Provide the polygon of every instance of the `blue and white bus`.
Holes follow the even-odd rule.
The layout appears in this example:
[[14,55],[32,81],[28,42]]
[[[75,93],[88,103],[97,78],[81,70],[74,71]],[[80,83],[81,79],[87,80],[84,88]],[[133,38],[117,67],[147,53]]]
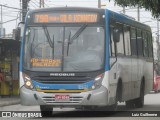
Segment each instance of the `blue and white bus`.
[[119,14],[106,9],[87,8],[69,7],[65,7],[63,8],[48,8],[29,11],[26,17],[24,31],[24,35],[22,40],[20,64],[20,88],[21,104],[29,106],[34,105],[39,105],[43,116],[51,115],[53,108],[60,107],[87,108],[108,107],[109,110],[117,110],[117,102],[126,102],[126,107],[143,107],[144,103],[144,95],[151,91],[153,86],[153,52],[151,28],[149,26],[140,23],[124,15]]

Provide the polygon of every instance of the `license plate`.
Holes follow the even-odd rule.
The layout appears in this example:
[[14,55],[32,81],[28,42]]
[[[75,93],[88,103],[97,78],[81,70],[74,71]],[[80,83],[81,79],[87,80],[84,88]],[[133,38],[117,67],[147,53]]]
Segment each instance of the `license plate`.
[[69,101],[70,100],[70,96],[68,95],[55,95],[55,101]]

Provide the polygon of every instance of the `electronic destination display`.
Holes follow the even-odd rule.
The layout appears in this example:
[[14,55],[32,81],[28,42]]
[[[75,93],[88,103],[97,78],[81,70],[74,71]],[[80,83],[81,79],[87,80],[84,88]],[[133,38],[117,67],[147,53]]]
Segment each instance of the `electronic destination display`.
[[74,13],[72,12],[62,13],[58,12],[60,13],[42,12],[44,13],[36,13],[33,15],[34,19],[34,23],[93,23],[98,22],[98,17],[97,13],[91,13],[87,12],[89,13],[80,12],[76,13],[78,12]]

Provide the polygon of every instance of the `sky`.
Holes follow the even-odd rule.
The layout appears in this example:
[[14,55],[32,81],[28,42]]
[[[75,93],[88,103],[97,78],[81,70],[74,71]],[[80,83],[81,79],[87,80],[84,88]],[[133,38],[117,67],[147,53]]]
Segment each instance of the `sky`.
[[[98,0],[44,0],[45,2],[45,7],[55,7],[72,6],[90,7],[94,7],[97,8],[98,6]],[[2,21],[5,22],[11,20],[16,19],[16,20],[9,22],[3,24],[3,26],[6,30],[6,34],[12,34],[12,29],[15,29],[20,21],[19,15],[20,11],[19,10],[11,9],[3,7],[2,10]],[[147,11],[143,8],[141,9],[140,10],[140,22],[142,22],[151,26],[153,34],[153,36],[156,36],[157,27],[157,23],[156,19],[154,19],[151,15],[151,13]],[[110,3],[109,0],[101,0],[101,4],[106,6],[103,6],[103,8],[106,8],[119,13],[122,13],[123,8],[118,6],[114,4],[114,0],[110,0],[112,1]],[[0,4],[12,7],[20,8],[20,0],[0,0]],[[137,21],[137,8],[133,8],[127,7],[126,10],[126,15],[127,15],[134,17]],[[39,1],[41,0],[31,0],[29,3],[29,9],[35,9],[39,8]]]

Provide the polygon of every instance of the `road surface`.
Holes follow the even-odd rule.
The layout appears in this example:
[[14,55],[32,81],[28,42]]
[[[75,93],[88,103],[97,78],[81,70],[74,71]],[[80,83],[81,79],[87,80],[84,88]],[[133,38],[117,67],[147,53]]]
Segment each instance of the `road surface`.
[[[76,110],[72,108],[61,108],[63,109],[57,108],[55,108],[52,110],[57,112],[53,112],[53,114],[54,120],[106,120],[107,117],[107,120],[122,120],[126,119],[126,120],[130,119],[141,120],[159,120],[159,118],[157,117],[129,117],[131,118],[123,117],[126,115],[123,115],[128,113],[126,112],[122,112],[110,113],[102,111],[82,111]],[[154,114],[154,111],[159,111],[159,115],[160,113],[160,93],[156,93],[152,92],[151,93],[145,96],[145,104],[143,108],[135,109],[126,110],[125,103],[120,103],[118,109],[120,111],[131,111],[129,115],[133,116],[142,112],[145,113],[146,113],[149,111],[153,111]],[[0,111],[21,111],[19,112],[26,111],[39,111],[39,106],[23,106],[19,104],[15,105],[0,107]],[[44,119],[39,117],[38,119]],[[51,118],[46,118],[49,119],[53,119]],[[132,113],[133,115],[130,114]]]

